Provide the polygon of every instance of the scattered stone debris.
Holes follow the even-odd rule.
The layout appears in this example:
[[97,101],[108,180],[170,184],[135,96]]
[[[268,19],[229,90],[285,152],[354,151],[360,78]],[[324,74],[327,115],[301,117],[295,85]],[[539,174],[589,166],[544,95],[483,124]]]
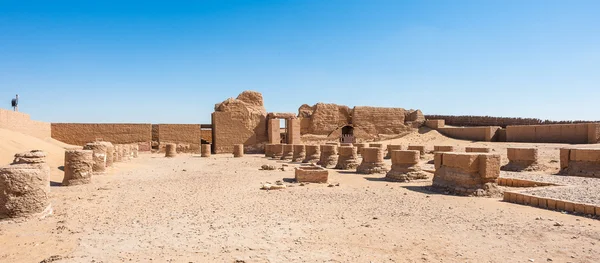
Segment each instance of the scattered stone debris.
[[264,190],[278,190],[285,189],[286,187],[286,185],[279,185],[275,184],[275,185],[268,183],[266,183],[262,185],[261,189]]
[[40,263],[48,263],[58,261],[63,259],[63,257],[59,255],[54,255],[49,257],[45,259],[44,258],[41,262],[40,260]]
[[276,170],[276,167],[273,165],[268,165],[264,164],[266,165],[262,165],[260,170]]

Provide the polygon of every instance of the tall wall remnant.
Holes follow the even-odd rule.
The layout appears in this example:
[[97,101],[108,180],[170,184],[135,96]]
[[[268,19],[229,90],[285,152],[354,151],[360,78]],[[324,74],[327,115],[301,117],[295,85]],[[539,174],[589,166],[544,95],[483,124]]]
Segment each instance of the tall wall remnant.
[[215,111],[212,115],[213,133],[213,143],[215,153],[232,153],[234,144],[244,144],[248,153],[262,152],[264,143],[267,142],[267,134],[266,111],[264,107],[263,98],[259,92],[251,91],[243,91],[236,99],[230,98],[220,103],[215,105]]
[[378,139],[380,135],[387,135],[400,134],[423,125],[425,121],[424,116],[420,110],[406,110],[402,108],[368,107],[362,106],[358,106],[351,109],[348,106],[333,104],[318,103],[311,107],[305,104],[300,107],[298,115],[301,125],[301,134],[326,135],[330,137],[340,137],[343,133],[343,127],[352,127],[353,136],[357,138],[369,140]]
[[351,110],[348,106],[333,104],[318,103],[311,107],[305,104],[299,108],[299,116],[301,119],[301,134],[328,135],[333,131],[352,122]]

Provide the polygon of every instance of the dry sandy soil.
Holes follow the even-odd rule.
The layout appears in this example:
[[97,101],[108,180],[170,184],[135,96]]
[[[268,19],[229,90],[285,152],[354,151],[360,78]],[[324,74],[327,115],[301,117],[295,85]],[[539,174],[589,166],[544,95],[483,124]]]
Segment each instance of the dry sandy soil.
[[[430,181],[403,183],[390,183],[382,180],[383,175],[368,176],[330,170],[330,182],[341,184],[334,187],[323,184],[301,185],[290,183],[288,189],[267,191],[259,189],[263,182],[288,181],[295,175],[291,168],[300,164],[290,164],[287,171],[258,171],[261,164],[273,164],[279,167],[284,162],[268,160],[258,155],[248,155],[243,158],[233,158],[229,155],[218,155],[206,159],[184,154],[170,160],[157,154],[143,154],[138,158],[126,163],[118,163],[104,175],[96,176],[92,184],[69,187],[52,186],[52,201],[55,212],[52,216],[39,220],[0,222],[0,262],[96,262],[275,262],[600,262],[600,220],[502,202],[499,198],[458,197],[429,192]],[[445,138],[433,131],[397,139],[392,143],[438,145],[492,145],[498,153],[504,153],[507,143],[473,143]],[[541,148],[543,161],[557,169],[558,145],[534,145]],[[52,180],[59,183],[63,178],[53,174]],[[548,173],[536,176],[557,177]]]

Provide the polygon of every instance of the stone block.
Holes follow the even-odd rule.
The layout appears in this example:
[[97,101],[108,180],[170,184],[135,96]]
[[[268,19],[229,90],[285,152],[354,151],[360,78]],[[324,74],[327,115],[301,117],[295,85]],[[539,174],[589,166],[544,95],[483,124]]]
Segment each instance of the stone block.
[[453,167],[458,168],[466,172],[479,172],[479,157],[477,154],[455,153],[443,153],[443,159],[442,166]]
[[523,204],[526,205],[530,205],[531,203],[531,196],[529,195],[523,195]]
[[541,208],[546,209],[548,207],[547,200],[546,198],[539,197],[538,200],[538,207]]
[[465,150],[466,152],[471,153],[487,153],[491,152],[491,150],[490,148],[482,147],[466,147]]
[[595,215],[595,206],[590,204],[584,204],[584,208],[585,214],[591,215]]
[[493,154],[483,154],[479,156],[479,171],[481,178],[492,179],[498,178],[500,174],[501,156]]
[[571,152],[571,159],[569,159],[575,161],[590,162],[600,162],[600,149],[572,149]]
[[432,129],[443,128],[445,125],[445,120],[441,119],[439,120],[426,120],[424,125]]
[[514,161],[534,161],[534,162],[538,160],[538,150],[535,148],[508,148],[507,151],[507,156],[509,160]]
[[302,166],[295,169],[295,180],[298,182],[322,183],[327,183],[328,179],[328,170],[320,167],[314,166]]
[[539,202],[539,198],[536,196],[531,196],[530,199],[530,205],[534,207],[538,207]]
[[387,145],[387,156],[386,154],[385,159],[390,159],[391,157],[391,151],[400,150],[402,150],[402,145],[394,145],[391,144]]
[[585,205],[581,203],[574,203],[574,212],[583,214],[584,212],[585,214]]
[[452,146],[434,146],[434,152],[452,152],[454,151],[454,147]]
[[556,200],[556,210],[561,211],[565,211],[565,201],[561,200]]
[[551,210],[557,210],[557,200],[552,199],[548,198],[547,201],[547,208]]
[[395,164],[417,164],[420,160],[420,155],[419,151],[413,150],[405,150],[407,151],[399,150],[396,150],[392,151],[392,163]]
[[560,166],[561,170],[567,168],[569,163],[570,155],[570,149],[566,148],[561,148],[560,151]]
[[420,152],[421,156],[425,155],[426,151],[426,147],[421,145],[409,145],[407,149],[408,150],[416,150]]
[[564,211],[569,212],[575,212],[575,204],[572,202],[565,201],[564,204]]
[[516,198],[516,203],[519,204],[524,204],[524,195],[522,194],[517,193]]
[[443,156],[442,152],[437,152],[435,153],[434,154],[434,163],[435,169],[439,169],[442,165],[443,161]]

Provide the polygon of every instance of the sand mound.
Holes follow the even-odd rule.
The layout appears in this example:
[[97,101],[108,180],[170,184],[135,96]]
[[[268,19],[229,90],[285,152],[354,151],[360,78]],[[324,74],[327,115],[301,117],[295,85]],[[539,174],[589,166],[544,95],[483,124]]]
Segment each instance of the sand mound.
[[456,145],[462,141],[454,139],[445,136],[439,133],[438,131],[430,129],[431,128],[421,127],[418,132],[413,132],[407,135],[397,139],[382,141],[381,143],[391,144],[416,145]]
[[63,177],[63,171],[58,168],[64,165],[64,150],[67,148],[82,148],[80,147],[66,144],[50,138],[45,139],[41,139],[20,133],[4,129],[0,129],[0,167],[9,164],[13,161],[15,152],[16,153],[37,149],[43,151],[47,154],[46,161],[51,168],[51,173],[50,180],[60,182]]

